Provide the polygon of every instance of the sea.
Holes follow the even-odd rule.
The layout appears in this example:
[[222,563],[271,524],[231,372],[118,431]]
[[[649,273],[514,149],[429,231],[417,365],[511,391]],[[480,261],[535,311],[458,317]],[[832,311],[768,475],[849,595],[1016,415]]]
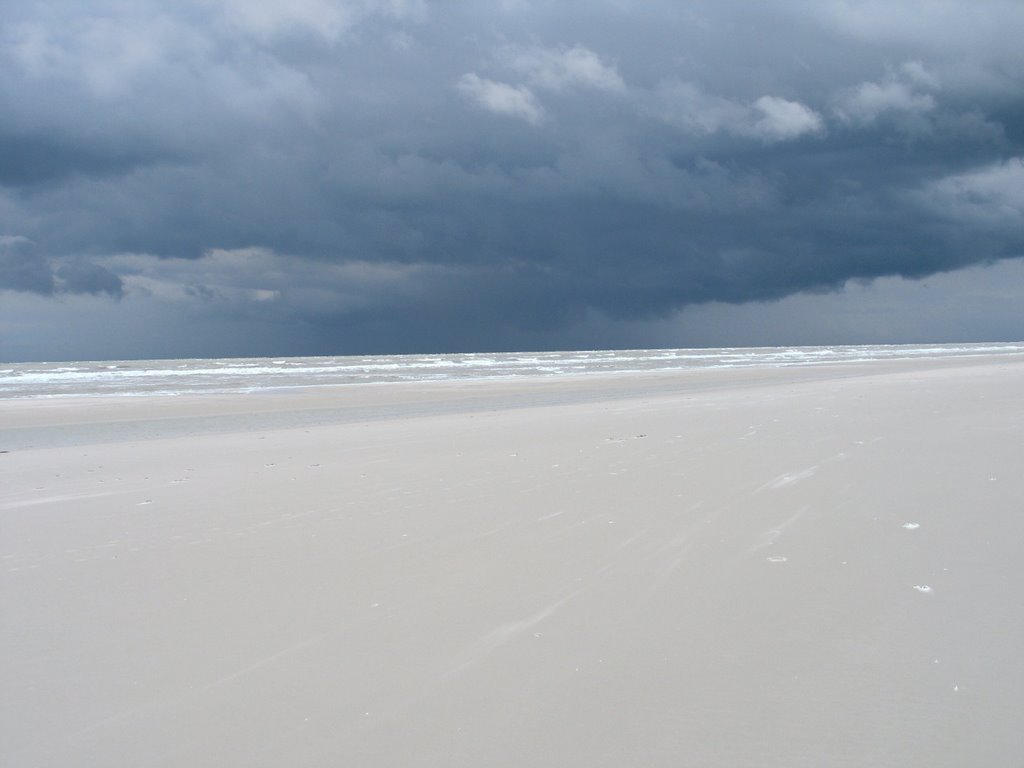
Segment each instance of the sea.
[[303,357],[142,360],[22,363],[0,363],[0,398],[57,398],[97,395],[177,395],[207,393],[229,394],[293,388],[386,383],[585,375],[753,367],[803,366],[883,360],[1013,355],[1024,354],[1024,342],[926,345],[881,345],[580,351]]

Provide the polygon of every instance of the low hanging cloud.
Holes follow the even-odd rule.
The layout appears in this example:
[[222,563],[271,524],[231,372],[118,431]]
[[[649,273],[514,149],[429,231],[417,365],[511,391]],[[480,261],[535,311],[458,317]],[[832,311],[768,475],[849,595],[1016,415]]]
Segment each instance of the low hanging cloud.
[[159,258],[150,254],[118,254],[104,259],[102,270],[120,273],[126,292],[146,295],[167,304],[208,304],[225,313],[259,305],[283,315],[309,315],[334,316],[362,312],[385,300],[415,301],[422,294],[424,281],[450,279],[442,269],[428,269],[421,265],[354,260],[338,263],[279,254],[268,248],[251,247],[235,249],[213,249],[198,259]]
[[822,117],[816,112],[800,102],[792,101],[773,96],[762,96],[753,103],[753,111],[760,114],[753,124],[752,132],[768,141],[782,141],[795,139],[806,134],[819,134],[825,129]]
[[119,299],[123,292],[123,284],[120,277],[102,266],[84,258],[76,257],[57,259],[48,259],[39,252],[34,242],[22,236],[0,236],[0,291],[5,290],[45,295],[66,294],[104,294]]
[[944,177],[929,184],[919,194],[924,205],[947,218],[982,226],[991,231],[995,227],[1013,235],[1008,247],[1024,251],[1024,155],[1004,162],[963,173]]
[[732,100],[704,93],[699,87],[692,83],[675,80],[660,83],[650,98],[648,109],[651,115],[669,124],[689,132],[708,135],[721,131],[730,131],[749,124],[749,110],[743,105]]
[[654,116],[683,130],[700,135],[708,135],[723,132],[737,136],[757,138],[767,143],[793,140],[805,135],[822,134],[826,128],[823,119],[815,110],[799,102],[769,95],[761,96],[749,105],[737,101],[706,93],[693,83],[675,81],[662,83],[648,99],[647,111]]
[[0,289],[49,295],[55,291],[55,281],[52,268],[46,259],[37,253],[34,242],[22,236],[0,235]]
[[427,11],[426,0],[262,0],[255,2],[248,0],[187,0],[183,5],[211,14],[213,21],[238,30],[265,44],[289,35],[306,34],[333,44],[358,28],[360,24],[379,19],[391,22],[416,22],[425,18]]
[[939,80],[926,70],[920,62],[906,62],[897,71],[889,73],[882,81],[863,82],[844,93],[836,110],[837,116],[844,122],[865,125],[871,124],[886,114],[907,115],[918,115],[935,110],[936,101],[931,92],[939,89]]
[[120,277],[102,266],[85,259],[70,259],[59,265],[54,271],[59,292],[100,295],[105,294],[115,298],[120,298],[123,294],[123,282]]
[[225,22],[261,39],[271,39],[275,36],[298,30],[307,30],[327,40],[335,40],[354,26],[366,10],[361,3],[326,0],[262,0],[258,2],[248,2],[244,0],[217,0],[216,5],[220,6]]
[[535,92],[539,90],[557,92],[572,88],[592,89],[600,91],[621,92],[626,90],[625,84],[614,67],[607,65],[592,51],[580,45],[552,48],[509,46],[496,57],[508,71],[522,78],[525,82],[515,85],[483,78],[473,72],[462,75],[457,86],[461,94],[474,104],[492,113],[520,119],[532,125],[538,125],[546,119],[546,112]]
[[532,125],[539,125],[544,119],[545,111],[531,90],[524,86],[514,86],[480,77],[474,73],[468,73],[459,80],[458,89],[467,99],[485,110],[500,115],[521,119]]
[[529,85],[536,88],[557,91],[572,87],[591,88],[604,91],[619,92],[626,90],[626,85],[614,66],[604,63],[594,51],[578,44],[571,47],[546,48],[534,46],[530,47],[510,47],[500,55],[508,68],[524,77]]

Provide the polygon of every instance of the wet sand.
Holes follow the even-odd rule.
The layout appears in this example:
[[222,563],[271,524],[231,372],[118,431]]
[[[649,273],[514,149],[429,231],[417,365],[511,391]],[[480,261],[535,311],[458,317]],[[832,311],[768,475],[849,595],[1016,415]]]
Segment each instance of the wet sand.
[[0,401],[0,671],[0,764],[15,766],[864,766],[1020,766],[1024,760],[1024,557],[1024,359],[1003,357],[506,381],[357,386],[245,395]]

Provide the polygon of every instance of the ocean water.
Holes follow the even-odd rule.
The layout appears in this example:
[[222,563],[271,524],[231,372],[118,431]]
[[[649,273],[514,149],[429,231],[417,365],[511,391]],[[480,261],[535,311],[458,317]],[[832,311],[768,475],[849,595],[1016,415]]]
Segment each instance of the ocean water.
[[605,374],[766,366],[799,366],[862,361],[1024,354],[1024,342],[938,345],[869,345],[845,346],[586,351],[519,353],[479,353],[423,355],[149,360],[0,364],[0,398],[64,397],[101,394],[130,396],[146,394],[239,393],[284,388],[347,385],[372,383]]

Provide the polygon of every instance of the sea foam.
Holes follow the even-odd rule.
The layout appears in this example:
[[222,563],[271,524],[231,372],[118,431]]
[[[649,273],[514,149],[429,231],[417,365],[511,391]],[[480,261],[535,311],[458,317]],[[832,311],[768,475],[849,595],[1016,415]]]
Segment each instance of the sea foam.
[[474,353],[425,355],[156,360],[6,364],[0,371],[0,397],[13,398],[111,394],[131,396],[143,394],[232,393],[284,388],[370,383],[650,372],[716,368],[801,366],[863,361],[1024,354],[1024,344],[961,344],[957,345],[862,345],[854,346],[578,351],[515,353]]

